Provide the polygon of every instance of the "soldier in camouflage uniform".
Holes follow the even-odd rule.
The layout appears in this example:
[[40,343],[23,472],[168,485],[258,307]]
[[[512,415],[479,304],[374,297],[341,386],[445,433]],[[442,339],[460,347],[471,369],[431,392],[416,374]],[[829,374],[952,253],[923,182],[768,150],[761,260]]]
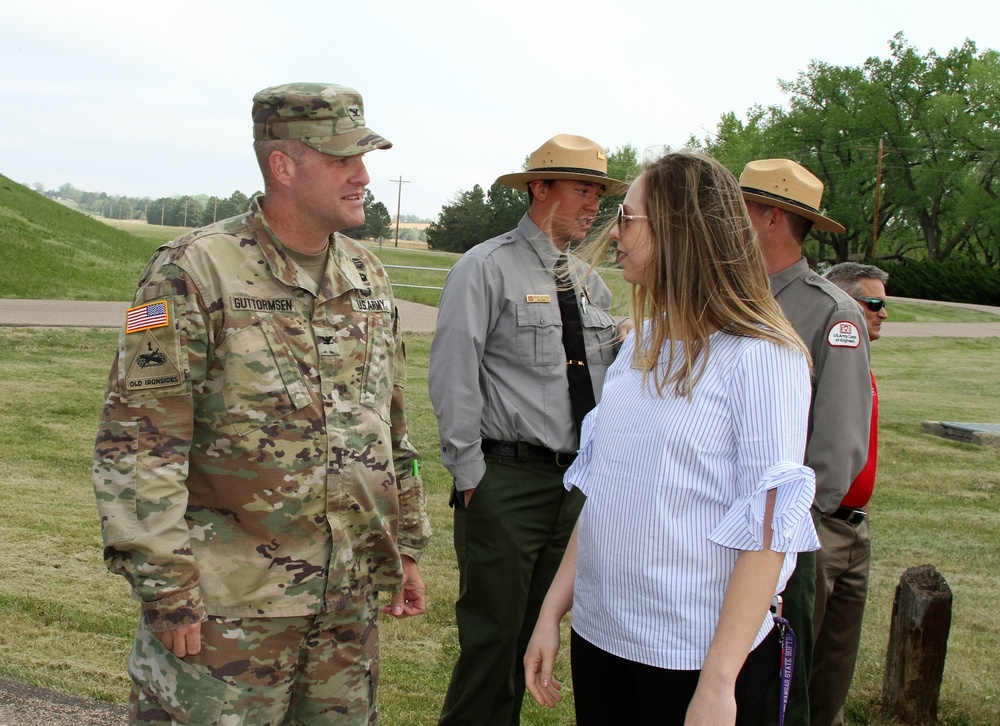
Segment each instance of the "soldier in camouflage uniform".
[[269,88],[254,96],[254,146],[265,180],[265,194],[243,215],[197,230],[161,247],[145,270],[119,340],[96,441],[94,480],[108,569],[127,578],[143,610],[128,668],[133,681],[131,715],[133,723],[209,724],[376,723],[378,591],[394,592],[382,611],[400,618],[425,612],[424,588],[417,563],[430,535],[416,450],[408,443],[404,406],[405,354],[390,284],[376,257],[336,231],[363,224],[364,153],[392,145],[365,126],[361,95],[337,85],[298,83]]

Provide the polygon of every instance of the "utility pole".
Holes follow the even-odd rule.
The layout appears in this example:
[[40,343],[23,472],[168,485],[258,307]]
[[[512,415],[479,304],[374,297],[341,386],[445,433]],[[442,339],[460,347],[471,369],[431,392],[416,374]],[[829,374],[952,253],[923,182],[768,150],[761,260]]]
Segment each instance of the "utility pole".
[[882,166],[884,151],[884,141],[881,137],[879,142],[876,185],[875,194],[875,205],[873,219],[873,242],[871,256],[874,261],[876,258],[876,249],[878,237],[880,197],[881,185]]
[[402,183],[411,183],[407,180],[402,180],[401,175],[400,178],[396,180],[389,180],[394,183],[397,183],[399,188],[397,200],[396,230],[395,239],[395,247],[398,248],[399,236],[400,212],[401,196]]
[[[871,251],[871,258],[875,260],[879,226],[879,216],[881,192],[881,181],[883,165],[883,159],[885,154],[884,147],[884,138],[880,138],[878,147],[877,172],[875,192],[875,203],[873,217],[873,241]],[[869,147],[859,147],[859,151],[876,151],[876,149]],[[892,148],[889,153],[892,153]]]

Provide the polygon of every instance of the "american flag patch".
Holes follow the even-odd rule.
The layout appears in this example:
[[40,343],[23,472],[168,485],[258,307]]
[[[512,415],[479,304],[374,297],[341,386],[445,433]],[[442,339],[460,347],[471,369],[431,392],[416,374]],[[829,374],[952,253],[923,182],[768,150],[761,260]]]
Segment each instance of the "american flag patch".
[[168,326],[168,310],[166,301],[156,301],[127,310],[126,327],[126,334],[154,328]]

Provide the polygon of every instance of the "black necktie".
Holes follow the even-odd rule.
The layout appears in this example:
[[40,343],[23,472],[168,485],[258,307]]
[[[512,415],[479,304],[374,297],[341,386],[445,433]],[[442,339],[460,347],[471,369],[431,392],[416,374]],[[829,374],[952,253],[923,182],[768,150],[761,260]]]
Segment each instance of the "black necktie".
[[575,293],[568,271],[565,255],[560,255],[555,266],[558,302],[562,321],[562,337],[567,360],[567,376],[572,409],[576,431],[579,437],[584,417],[595,405],[595,400],[592,383],[587,363],[587,355],[584,341],[582,320]]

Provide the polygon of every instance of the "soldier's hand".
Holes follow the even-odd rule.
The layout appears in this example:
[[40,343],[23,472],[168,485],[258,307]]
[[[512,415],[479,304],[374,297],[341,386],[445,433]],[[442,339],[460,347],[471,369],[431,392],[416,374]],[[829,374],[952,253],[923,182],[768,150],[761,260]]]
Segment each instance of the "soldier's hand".
[[178,658],[183,658],[189,655],[197,655],[201,649],[200,622],[191,625],[156,633],[154,633],[166,649],[172,651]]
[[380,608],[381,612],[400,619],[426,613],[425,587],[417,563],[405,554],[402,558],[403,568],[403,587],[402,592],[393,594],[389,604]]

